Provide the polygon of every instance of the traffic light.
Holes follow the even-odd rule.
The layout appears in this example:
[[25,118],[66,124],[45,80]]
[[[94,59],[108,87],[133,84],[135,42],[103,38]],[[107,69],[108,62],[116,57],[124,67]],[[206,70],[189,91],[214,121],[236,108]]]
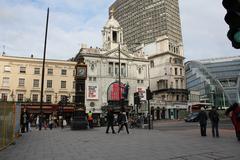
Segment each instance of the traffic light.
[[149,86],[146,90],[146,94],[147,100],[149,100],[153,99],[153,94],[150,89]]
[[140,104],[140,99],[139,94],[140,93],[136,92],[134,94],[134,104],[138,104],[136,105]]
[[227,36],[230,40],[232,42],[232,46],[237,49],[239,49],[240,47],[240,0],[223,0],[222,3],[226,10],[227,10],[227,15],[226,13],[225,20],[226,22],[229,26],[229,30],[227,34]]

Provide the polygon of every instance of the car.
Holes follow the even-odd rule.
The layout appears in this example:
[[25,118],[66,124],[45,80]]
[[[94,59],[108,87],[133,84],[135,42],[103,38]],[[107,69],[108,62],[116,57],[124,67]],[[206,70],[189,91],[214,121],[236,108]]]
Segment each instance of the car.
[[184,117],[185,122],[198,122],[199,120],[199,116],[198,118],[199,112],[193,112],[191,113],[185,118]]

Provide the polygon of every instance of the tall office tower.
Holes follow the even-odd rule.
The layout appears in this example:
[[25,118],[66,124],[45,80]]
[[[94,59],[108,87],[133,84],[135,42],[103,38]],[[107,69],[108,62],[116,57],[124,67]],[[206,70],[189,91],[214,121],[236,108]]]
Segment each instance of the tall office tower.
[[137,46],[132,43],[137,43],[148,44],[153,42],[157,39],[155,38],[165,35],[174,43],[182,42],[181,25],[179,11],[179,5],[178,0],[117,0],[110,6],[109,11],[114,10],[114,17],[120,24],[123,29],[123,37],[125,42],[129,44],[128,46],[132,51]]

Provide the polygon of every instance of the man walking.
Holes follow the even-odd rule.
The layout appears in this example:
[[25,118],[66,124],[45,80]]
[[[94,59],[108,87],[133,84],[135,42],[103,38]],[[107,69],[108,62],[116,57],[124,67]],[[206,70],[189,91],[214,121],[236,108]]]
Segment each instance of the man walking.
[[107,118],[107,126],[106,133],[108,133],[109,129],[110,126],[112,130],[112,132],[114,135],[115,133],[113,125],[114,121],[114,116],[113,112],[111,108],[108,109]]
[[123,127],[124,126],[125,126],[127,133],[128,134],[129,134],[128,127],[128,122],[126,114],[126,112],[123,112],[121,111],[118,118],[119,126],[118,134],[119,132],[120,134],[120,132]]
[[212,128],[212,136],[214,137],[216,137],[214,136],[219,137],[218,125],[219,121],[219,115],[215,107],[213,106],[211,111],[209,113],[209,118],[211,122]]
[[200,126],[201,136],[206,136],[206,132],[207,120],[208,119],[207,116],[206,112],[205,112],[203,107],[202,107],[200,112],[198,116],[199,118],[199,122]]

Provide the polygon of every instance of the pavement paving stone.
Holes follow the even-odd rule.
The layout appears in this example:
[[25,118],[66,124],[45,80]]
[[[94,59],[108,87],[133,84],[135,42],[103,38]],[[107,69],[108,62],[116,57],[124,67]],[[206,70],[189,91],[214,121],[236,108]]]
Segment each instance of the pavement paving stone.
[[33,131],[25,134],[17,140],[15,145],[11,145],[6,149],[0,152],[0,160],[79,160],[85,160],[89,159],[100,160],[121,160],[125,159],[134,160],[153,160],[188,159],[195,160],[202,159],[207,160],[220,159],[239,160],[240,152],[239,153],[240,143],[236,141],[236,140],[234,131],[224,130],[220,130],[221,136],[220,138],[212,138],[212,137],[209,129],[206,137],[201,137],[200,132],[198,128],[194,129],[171,131],[152,130],[142,129],[131,129],[129,136],[124,129],[120,134],[105,134],[105,128],[95,128],[91,130],[77,131],[72,131],[68,128],[62,129],[57,129],[51,130]]

